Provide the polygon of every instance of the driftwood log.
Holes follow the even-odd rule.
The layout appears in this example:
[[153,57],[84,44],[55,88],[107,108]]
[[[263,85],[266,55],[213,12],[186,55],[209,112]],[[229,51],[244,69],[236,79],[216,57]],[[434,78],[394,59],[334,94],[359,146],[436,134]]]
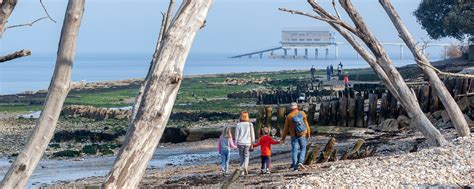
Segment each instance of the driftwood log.
[[[71,86],[71,77],[77,38],[84,10],[84,6],[85,0],[69,0],[63,24],[57,55],[56,64],[51,82],[48,90],[48,94],[42,112],[26,145],[10,167],[1,184],[0,188],[24,188],[34,170],[39,162],[53,135],[64,102]],[[4,3],[10,1],[6,0]]]
[[177,15],[167,32],[160,48],[159,54],[154,61],[155,67],[153,67],[149,78],[149,82],[146,82],[142,99],[139,106],[134,120],[127,131],[125,142],[118,155],[116,160],[103,185],[103,188],[137,188],[140,181],[161,137],[170,115],[181,83],[184,66],[186,60],[196,33],[203,25],[213,1],[193,1],[187,0],[182,2],[181,8],[177,11]]
[[31,51],[30,50],[22,49],[22,50],[14,52],[4,56],[0,56],[0,63],[2,63],[18,58],[31,55]]

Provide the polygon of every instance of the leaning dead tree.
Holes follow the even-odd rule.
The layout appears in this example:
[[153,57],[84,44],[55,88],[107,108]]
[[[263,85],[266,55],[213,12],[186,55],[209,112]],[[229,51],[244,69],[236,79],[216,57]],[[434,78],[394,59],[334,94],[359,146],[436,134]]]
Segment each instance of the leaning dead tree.
[[22,50],[14,52],[4,56],[0,56],[0,63],[2,63],[18,58],[31,55],[31,51],[30,50],[22,49]]
[[436,72],[431,65],[428,59],[424,54],[420,48],[416,44],[416,42],[404,24],[396,11],[390,2],[390,0],[378,0],[390,18],[397,30],[401,39],[402,39],[413,54],[414,58],[418,65],[428,78],[430,84],[435,90],[437,94],[449,115],[454,126],[459,136],[464,137],[470,135],[470,130],[466,120],[464,117],[462,112],[454,99],[438,76]]
[[[349,0],[341,0],[339,1],[345,11],[351,19],[355,26],[355,28],[340,19],[335,3],[333,2],[334,9],[336,12],[337,16],[334,16],[328,12],[313,0],[308,0],[309,3],[318,16],[305,13],[304,12],[284,9],[280,9],[280,10],[296,14],[304,15],[313,18],[327,22],[347,39],[351,39],[349,42],[364,59],[369,60],[368,62],[387,87],[407,111],[408,115],[416,124],[418,128],[432,145],[440,146],[448,143],[441,134],[432,124],[422,111],[415,96],[393,64],[392,61],[380,43],[371,32],[368,28],[360,15]],[[353,35],[357,36],[365,45],[370,50],[372,54],[368,54],[364,49],[365,48],[354,39]]]
[[16,5],[18,0],[3,0],[0,4],[0,38],[1,38],[5,29],[5,26],[9,17],[14,9]]
[[39,162],[52,137],[64,102],[71,86],[71,76],[75,52],[77,38],[83,14],[85,0],[69,0],[63,24],[57,55],[56,65],[43,109],[34,129],[26,145],[10,167],[2,182],[0,184],[0,188],[23,188]]
[[154,60],[152,69],[147,79],[142,98],[139,105],[134,119],[127,132],[124,144],[119,153],[116,160],[103,185],[104,188],[137,188],[140,181],[161,137],[169,118],[182,80],[182,76],[185,62],[196,34],[203,24],[206,18],[208,12],[212,4],[212,0],[206,1],[197,1],[185,0],[178,11],[176,16],[166,32],[160,46],[158,54]]

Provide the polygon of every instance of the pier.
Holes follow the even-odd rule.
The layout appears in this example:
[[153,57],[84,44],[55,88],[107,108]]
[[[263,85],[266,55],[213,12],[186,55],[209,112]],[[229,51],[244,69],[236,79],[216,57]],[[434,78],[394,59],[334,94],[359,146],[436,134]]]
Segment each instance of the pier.
[[[344,42],[336,42],[334,34],[327,29],[310,27],[287,27],[282,29],[282,37],[280,42],[280,46],[259,50],[249,52],[229,57],[230,58],[240,58],[245,57],[252,58],[253,56],[257,56],[262,59],[265,53],[269,53],[270,57],[275,58],[302,58],[306,59],[310,58],[311,51],[314,52],[314,58],[318,59],[321,53],[324,53],[326,59],[329,59],[330,49],[334,49],[334,58],[339,59],[339,47],[342,45],[351,45]],[[426,48],[434,46],[444,47],[444,58],[447,59],[447,55],[448,47],[452,44],[430,43],[420,44],[419,45],[425,54]],[[385,46],[400,46],[399,57],[402,61],[404,58],[404,50],[406,47],[405,43],[401,42],[382,42],[381,44]],[[283,50],[283,54],[277,55],[275,51]],[[302,56],[298,54],[300,50],[304,53]],[[292,50],[294,52],[290,54]]]

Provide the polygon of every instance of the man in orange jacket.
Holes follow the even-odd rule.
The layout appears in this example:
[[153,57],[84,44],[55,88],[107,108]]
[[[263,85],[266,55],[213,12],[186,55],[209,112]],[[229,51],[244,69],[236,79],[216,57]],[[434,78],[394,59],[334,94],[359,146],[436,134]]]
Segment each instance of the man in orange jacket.
[[299,167],[304,168],[303,164],[306,152],[306,148],[307,140],[309,140],[311,131],[308,123],[306,114],[302,111],[299,111],[297,103],[291,103],[291,112],[287,116],[285,120],[284,128],[282,134],[282,143],[284,143],[287,135],[291,135],[291,145],[292,149],[291,153],[292,157],[292,164],[291,168],[295,171],[297,171]]

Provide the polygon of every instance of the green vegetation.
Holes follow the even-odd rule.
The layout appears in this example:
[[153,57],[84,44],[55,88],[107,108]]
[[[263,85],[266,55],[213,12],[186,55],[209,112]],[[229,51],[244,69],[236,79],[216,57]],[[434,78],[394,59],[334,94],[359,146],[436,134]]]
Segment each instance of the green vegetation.
[[[245,110],[250,112],[254,112],[255,99],[227,99],[227,95],[231,93],[246,91],[259,88],[272,88],[285,87],[299,80],[311,77],[308,71],[295,70],[291,71],[264,72],[225,74],[210,75],[186,78],[183,81],[174,106],[174,112],[225,112],[235,114]],[[130,106],[138,92],[138,87],[136,88],[131,88],[102,91],[98,90],[90,93],[71,91],[66,100],[64,105],[89,105],[97,107],[121,107]],[[0,103],[0,112],[24,112],[41,110],[44,99],[37,96],[19,102],[11,103]],[[351,75],[351,80],[357,79],[366,80],[373,80],[377,78],[371,69],[348,69],[349,75]],[[224,83],[227,78],[243,80],[251,80],[263,78],[269,79],[273,81],[278,80],[284,80],[281,82],[272,82],[261,84],[254,84],[250,82],[239,85]],[[320,75],[324,76],[326,70],[317,70],[316,75]],[[115,128],[111,123],[110,128]],[[84,120],[79,120],[83,123]]]
[[71,150],[63,150],[65,151],[61,151],[53,153],[53,156],[56,157],[75,157],[79,156],[80,152],[79,154],[79,151]]

